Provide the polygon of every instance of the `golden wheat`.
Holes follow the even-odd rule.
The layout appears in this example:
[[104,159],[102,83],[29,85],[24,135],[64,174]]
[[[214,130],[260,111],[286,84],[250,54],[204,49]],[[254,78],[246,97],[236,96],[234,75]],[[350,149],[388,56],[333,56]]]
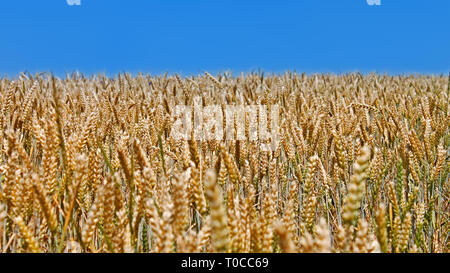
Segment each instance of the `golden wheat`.
[[[0,78],[0,176],[0,247],[5,252],[335,252],[449,252],[449,174],[450,112],[448,78],[441,76],[391,76],[350,74],[342,75],[300,75],[290,72],[280,75],[265,76],[253,73],[237,77],[206,74],[197,77],[157,76],[120,74],[115,77],[74,75],[60,78],[44,75],[19,75],[16,79]],[[228,106],[249,106],[270,110],[279,107],[276,116],[260,111],[222,120],[225,139],[196,139],[197,133],[189,132],[190,139],[175,139],[171,133],[176,124],[176,105],[203,107],[216,104],[225,118]],[[190,116],[192,124],[209,124],[214,118],[212,112],[204,111],[202,116],[194,109]],[[267,132],[279,127],[280,142],[272,142],[274,135],[267,139],[259,124],[267,118]],[[215,126],[209,133],[219,132]]]

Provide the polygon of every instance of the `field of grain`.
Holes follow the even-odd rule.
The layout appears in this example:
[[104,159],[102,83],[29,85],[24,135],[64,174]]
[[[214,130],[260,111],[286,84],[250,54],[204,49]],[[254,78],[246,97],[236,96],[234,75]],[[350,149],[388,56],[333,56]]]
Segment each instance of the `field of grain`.
[[[76,74],[61,79],[45,74],[0,78],[0,173],[1,177],[0,214],[0,252],[318,252],[449,252],[449,154],[450,132],[449,79],[444,76],[390,76],[373,74],[309,75],[290,73],[271,75],[256,73],[234,76],[225,73],[213,76],[207,73],[196,77],[136,75],[123,74],[110,78],[101,75],[88,77]],[[272,150],[261,150],[262,141],[248,138],[248,129],[255,121],[245,116],[245,140],[173,139],[170,133],[175,121],[175,105],[193,105],[193,97],[200,97],[203,105],[262,105],[268,108],[279,106],[278,122],[280,141]],[[237,130],[237,124],[228,124],[233,130]]]

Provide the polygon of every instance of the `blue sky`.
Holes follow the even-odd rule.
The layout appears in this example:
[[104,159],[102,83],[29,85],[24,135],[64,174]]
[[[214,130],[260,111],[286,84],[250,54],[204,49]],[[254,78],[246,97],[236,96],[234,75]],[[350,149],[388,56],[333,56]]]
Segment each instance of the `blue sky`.
[[35,72],[50,71],[60,75],[77,70],[88,74],[100,72],[110,74],[126,71],[130,72],[198,74],[206,70],[214,73],[227,70],[236,73],[261,69],[267,72],[282,72],[289,69],[309,73],[320,72],[343,73],[352,71],[390,73],[448,73],[450,66],[450,0],[381,0],[381,6],[369,6],[365,0],[308,0],[286,1],[246,0],[192,0],[188,1],[152,0],[82,0],[81,6],[68,6],[65,0],[8,0],[1,3],[0,12],[0,73],[13,76],[23,71]]

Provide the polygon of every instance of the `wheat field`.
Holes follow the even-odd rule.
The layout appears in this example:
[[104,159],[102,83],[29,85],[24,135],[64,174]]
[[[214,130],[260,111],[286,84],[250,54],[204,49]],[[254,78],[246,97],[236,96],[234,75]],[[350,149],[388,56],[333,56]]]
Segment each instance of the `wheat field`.
[[[449,253],[449,155],[450,131],[449,79],[444,76],[411,75],[391,76],[374,74],[310,75],[287,72],[279,75],[252,73],[233,76],[227,73],[182,77],[178,75],[141,75],[119,74],[112,78],[103,75],[89,76],[74,74],[59,78],[46,74],[22,74],[13,79],[5,77],[0,79],[1,156],[0,161],[0,252],[78,252],[89,253],[112,252],[302,252],[386,252],[391,253],[414,252]],[[278,122],[280,140],[273,150],[261,149],[262,140],[249,138],[249,128],[255,121],[245,115],[245,139],[174,139],[170,133],[175,121],[175,105],[193,105],[195,96],[201,98],[203,105],[262,105],[268,108],[279,106]],[[236,133],[238,125],[232,123],[227,125]]]

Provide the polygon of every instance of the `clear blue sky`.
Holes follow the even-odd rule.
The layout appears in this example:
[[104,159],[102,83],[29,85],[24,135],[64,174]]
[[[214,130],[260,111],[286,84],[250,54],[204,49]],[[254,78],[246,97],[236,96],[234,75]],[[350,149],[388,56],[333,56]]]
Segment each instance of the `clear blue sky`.
[[381,0],[381,6],[369,6],[365,0],[299,0],[293,1],[231,0],[81,0],[81,6],[68,6],[65,0],[4,0],[0,5],[0,73],[12,76],[25,70],[31,72],[50,71],[60,75],[77,70],[86,73],[146,72],[150,73],[179,72],[183,74],[197,74],[206,70],[214,73],[227,70],[236,73],[261,69],[267,72],[282,72],[289,69],[307,73],[318,72],[340,73],[353,71],[391,73],[448,73],[450,66],[450,0]]

